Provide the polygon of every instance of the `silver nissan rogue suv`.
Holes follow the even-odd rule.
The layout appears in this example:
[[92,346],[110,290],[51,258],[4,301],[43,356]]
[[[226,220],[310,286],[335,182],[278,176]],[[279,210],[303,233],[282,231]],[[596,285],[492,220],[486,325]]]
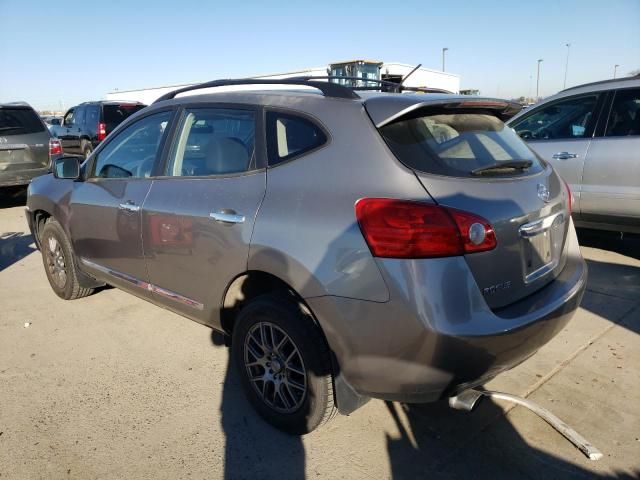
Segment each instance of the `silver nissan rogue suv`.
[[[441,94],[408,94],[362,91],[326,81],[301,78],[275,81],[255,80],[216,81],[172,92],[126,120],[80,165],[74,156],[56,160],[53,174],[35,179],[29,187],[27,218],[42,254],[46,274],[55,293],[65,299],[78,299],[104,284],[111,284],[208,326],[225,335],[249,400],[266,420],[284,431],[300,434],[313,430],[338,411],[348,414],[371,398],[428,403],[478,385],[525,360],[563,328],[575,312],[585,290],[587,273],[571,219],[571,192],[551,166],[535,155],[501,119],[512,115],[513,105],[501,100]],[[221,91],[214,86],[283,83],[288,90]],[[212,89],[201,95],[183,95],[204,88]]]

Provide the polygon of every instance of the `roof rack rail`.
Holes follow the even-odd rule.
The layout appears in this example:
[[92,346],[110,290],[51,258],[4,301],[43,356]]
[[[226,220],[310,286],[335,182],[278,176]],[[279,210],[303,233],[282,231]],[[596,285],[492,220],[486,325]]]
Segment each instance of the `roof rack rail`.
[[[437,93],[452,94],[454,93],[444,89],[421,87],[410,87],[394,82],[387,81],[354,76],[315,76],[311,77],[294,77],[291,79],[296,79],[311,78],[315,80],[328,80],[337,79],[344,80],[361,81],[365,83],[375,83],[384,86],[390,87],[390,90],[400,94],[403,91],[410,91],[426,93]],[[375,86],[368,86],[364,85],[358,86],[340,85],[349,89],[358,91],[371,90],[380,90],[380,88]]]
[[175,98],[178,94],[201,89],[226,86],[247,85],[292,85],[313,87],[319,90],[327,97],[349,99],[356,99],[361,98],[353,90],[352,88],[329,82],[315,81],[316,78],[323,78],[321,77],[311,77],[307,76],[281,79],[254,79],[250,78],[240,79],[224,79],[211,81],[177,89],[159,97],[154,103]]
[[574,86],[561,90],[562,92],[588,86],[592,86],[610,83],[622,81],[627,80],[635,80],[640,79],[640,74],[630,76],[617,78],[598,81]]

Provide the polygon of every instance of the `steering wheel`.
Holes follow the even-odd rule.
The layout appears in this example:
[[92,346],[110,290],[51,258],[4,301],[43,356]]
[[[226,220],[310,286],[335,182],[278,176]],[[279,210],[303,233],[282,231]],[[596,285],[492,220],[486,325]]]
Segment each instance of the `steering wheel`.
[[533,139],[533,134],[531,130],[523,130],[519,132],[518,133],[518,134],[521,138],[526,140]]
[[535,138],[540,139],[549,139],[553,138],[552,132],[549,129],[545,128],[540,128],[536,133]]

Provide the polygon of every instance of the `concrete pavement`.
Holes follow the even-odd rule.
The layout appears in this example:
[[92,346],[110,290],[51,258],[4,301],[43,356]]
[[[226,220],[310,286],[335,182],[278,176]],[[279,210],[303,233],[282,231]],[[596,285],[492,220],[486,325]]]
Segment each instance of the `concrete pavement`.
[[615,235],[582,231],[580,238],[590,269],[589,288],[579,312],[566,329],[528,361],[489,383],[486,388],[524,395],[554,412],[606,454],[598,463],[587,459],[546,423],[523,408],[486,400],[472,413],[452,411],[443,404],[418,406],[372,401],[349,417],[339,417],[323,428],[300,439],[284,435],[262,422],[244,399],[234,369],[227,369],[228,350],[214,344],[207,328],[112,288],[83,299],[66,303],[54,295],[47,282],[39,253],[32,248],[20,200],[0,199],[0,478],[230,478],[349,478],[640,478],[640,240],[636,237],[620,239]]

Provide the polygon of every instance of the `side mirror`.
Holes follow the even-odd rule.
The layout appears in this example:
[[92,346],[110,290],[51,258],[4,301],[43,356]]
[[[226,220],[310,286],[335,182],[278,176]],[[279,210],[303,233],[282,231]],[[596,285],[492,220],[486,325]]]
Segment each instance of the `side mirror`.
[[65,156],[55,160],[53,167],[53,173],[55,178],[64,179],[72,179],[74,180],[80,178],[80,161],[79,157]]
[[60,126],[60,119],[56,118],[52,119],[51,119],[50,123],[51,125],[55,125]]

